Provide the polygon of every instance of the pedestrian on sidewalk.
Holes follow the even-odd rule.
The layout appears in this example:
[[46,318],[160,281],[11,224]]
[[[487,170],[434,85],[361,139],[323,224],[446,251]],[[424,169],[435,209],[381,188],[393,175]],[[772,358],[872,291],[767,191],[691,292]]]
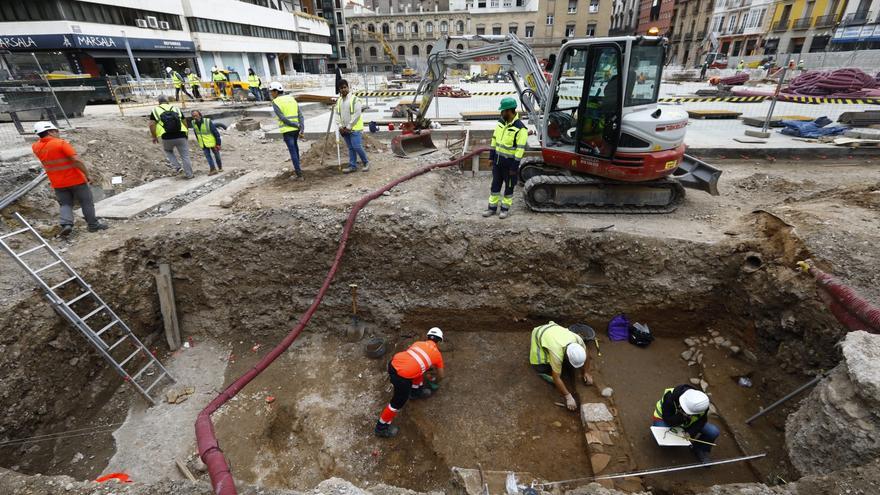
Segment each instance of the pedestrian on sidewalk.
[[300,165],[300,159],[298,145],[298,138],[300,133],[304,132],[303,115],[295,98],[291,95],[284,94],[284,90],[281,82],[273,81],[269,86],[273,109],[279,123],[279,131],[289,151],[295,174],[297,180],[303,180],[303,175]]
[[400,429],[391,423],[396,416],[410,398],[417,399],[426,398],[432,396],[432,388],[425,385],[425,374],[432,368],[436,369],[436,383],[443,379],[445,375],[443,359],[437,344],[443,341],[443,333],[440,328],[434,327],[427,331],[427,340],[415,342],[407,349],[394,355],[388,366],[389,379],[394,389],[391,401],[383,410],[375,426],[375,436],[386,438],[394,437]]
[[70,143],[59,137],[59,130],[51,122],[41,121],[34,124],[34,132],[41,138],[32,145],[33,152],[42,164],[60,207],[60,221],[61,229],[59,236],[66,237],[72,232],[74,223],[73,207],[75,201],[80,204],[90,232],[108,229],[107,225],[100,223],[96,216],[93,198],[89,186],[89,177],[87,168]]
[[248,79],[249,89],[250,93],[255,97],[255,101],[262,101],[262,82],[260,77],[256,74],[252,68],[248,68]]
[[[222,124],[216,124],[209,118],[203,117],[200,111],[196,110],[191,112],[191,125],[195,135],[198,144],[204,154],[209,165],[210,170],[208,175],[214,175],[219,172],[223,171],[220,152],[221,148],[221,138],[218,127],[225,129],[227,128]],[[215,168],[215,160],[216,162],[216,171]]]
[[[178,108],[169,103],[167,96],[161,95],[158,99],[158,105],[151,111],[149,127],[152,137],[153,143],[158,143],[160,139],[170,167],[177,173],[184,172],[186,179],[193,179],[193,173],[189,153],[187,137],[188,132],[183,114]],[[175,155],[175,149],[180,156],[180,162]]]
[[172,79],[173,85],[175,89],[175,101],[179,101],[179,96],[180,92],[182,92],[191,99],[194,97],[186,90],[185,85],[185,81],[183,77],[178,72],[174,70],[170,67],[166,67],[166,71]]
[[364,125],[362,115],[363,105],[358,97],[350,93],[349,84],[346,80],[341,80],[339,84],[339,93],[334,112],[339,131],[347,145],[349,154],[349,167],[342,172],[346,174],[357,171],[357,158],[360,157],[362,164],[362,171],[366,172],[370,169],[368,159],[363,146],[362,137]]
[[186,79],[192,91],[194,98],[202,102],[202,98],[200,92],[200,86],[201,82],[199,78],[196,74],[191,71],[188,67],[185,71],[186,75]]
[[[492,165],[492,179],[487,209],[483,214],[484,218],[496,214],[500,201],[501,209],[499,218],[503,219],[509,217],[509,211],[512,205],[514,188],[517,182],[517,176],[519,165],[524,155],[528,136],[528,130],[517,114],[517,101],[512,98],[502,98],[499,109],[501,116],[496,125],[491,142],[490,161]],[[500,195],[504,185],[504,197]]]

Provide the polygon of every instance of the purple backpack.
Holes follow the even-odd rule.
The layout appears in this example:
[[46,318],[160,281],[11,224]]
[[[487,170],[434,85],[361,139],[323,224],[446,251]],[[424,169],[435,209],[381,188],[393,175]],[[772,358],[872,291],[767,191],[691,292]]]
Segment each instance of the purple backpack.
[[608,325],[608,336],[611,341],[624,341],[629,339],[629,329],[630,323],[627,317],[623,314],[618,314],[611,319]]

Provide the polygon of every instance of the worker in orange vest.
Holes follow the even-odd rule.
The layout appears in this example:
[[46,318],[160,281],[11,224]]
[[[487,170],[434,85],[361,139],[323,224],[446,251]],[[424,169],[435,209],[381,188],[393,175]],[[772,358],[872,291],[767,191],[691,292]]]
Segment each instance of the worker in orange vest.
[[383,410],[375,427],[376,436],[387,438],[394,437],[400,429],[390,423],[410,398],[416,399],[430,397],[432,390],[424,384],[425,380],[425,373],[432,368],[436,369],[436,379],[440,382],[444,377],[444,363],[437,343],[443,342],[443,333],[440,328],[434,327],[427,332],[427,340],[415,342],[407,349],[394,355],[388,367],[389,377],[394,389],[393,396],[390,402]]
[[32,150],[43,166],[60,205],[61,227],[60,236],[65,237],[72,233],[74,221],[73,211],[74,201],[78,201],[88,225],[88,231],[92,232],[107,229],[107,225],[100,223],[96,217],[94,204],[89,185],[88,172],[85,165],[69,142],[60,138],[58,129],[50,122],[42,121],[34,124],[34,132],[41,138],[32,145]]

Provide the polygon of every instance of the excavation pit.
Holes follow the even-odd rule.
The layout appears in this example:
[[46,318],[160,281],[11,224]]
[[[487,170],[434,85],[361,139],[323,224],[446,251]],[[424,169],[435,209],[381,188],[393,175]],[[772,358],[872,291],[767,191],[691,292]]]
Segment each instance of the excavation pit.
[[[757,215],[748,220],[754,235],[728,244],[707,244],[613,233],[596,235],[535,229],[489,233],[476,224],[449,225],[368,215],[357,228],[335,283],[306,332],[275,364],[214,415],[217,436],[238,480],[263,487],[307,489],[328,478],[341,477],[363,487],[381,483],[424,491],[446,488],[453,467],[526,472],[546,482],[592,476],[591,454],[579,416],[553,404],[561,400],[552,387],[535,376],[528,364],[529,331],[550,319],[568,325],[583,321],[598,330],[602,357],[591,346],[591,363],[598,387],[571,386],[583,403],[605,401],[616,415],[622,437],[608,447],[614,458],[602,474],[692,463],[691,453],[662,451],[651,442],[648,431],[653,406],[666,386],[705,380],[719,413],[710,420],[722,428],[716,459],[766,452],[765,460],[642,479],[641,486],[657,493],[689,493],[717,484],[795,480],[784,446],[784,420],[797,401],[747,428],[742,420],[798,384],[797,370],[835,360],[829,316],[814,303],[789,265],[799,253],[773,220]],[[200,226],[173,234],[130,238],[80,269],[131,326],[146,335],[159,335],[162,323],[152,275],[160,262],[172,265],[181,326],[193,346],[162,357],[183,387],[201,379],[193,395],[180,405],[162,404],[151,411],[36,294],[21,301],[3,325],[20,333],[7,357],[29,355],[28,376],[14,375],[4,393],[19,404],[4,417],[8,438],[49,434],[100,425],[112,425],[72,443],[68,436],[0,449],[0,465],[26,473],[65,474],[90,480],[112,468],[147,482],[176,475],[176,468],[163,459],[182,458],[205,480],[193,457],[192,423],[199,408],[274,346],[305,310],[327,268],[339,234],[340,216],[322,218],[323,229],[284,213],[251,222]],[[402,432],[395,440],[380,440],[371,435],[378,414],[389,398],[386,361],[433,325],[447,332],[449,379],[432,399],[409,402],[396,421]],[[618,312],[649,325],[657,338],[647,349],[608,341],[604,326]],[[359,313],[369,329],[361,342],[347,342],[344,331],[351,323],[349,282],[359,284]],[[371,335],[385,337],[388,352],[381,360],[364,357],[363,344]],[[44,339],[53,349],[39,359],[29,338]],[[680,357],[692,347],[702,353],[698,362]],[[752,389],[736,384],[742,375],[751,378]],[[598,395],[604,386],[614,389],[610,400]],[[646,252],[658,263],[643,263]]]

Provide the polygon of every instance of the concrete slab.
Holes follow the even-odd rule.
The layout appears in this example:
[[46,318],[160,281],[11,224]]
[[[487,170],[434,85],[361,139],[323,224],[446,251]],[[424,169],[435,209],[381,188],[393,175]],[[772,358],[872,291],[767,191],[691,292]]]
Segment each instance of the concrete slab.
[[139,214],[163,202],[201,186],[221,176],[198,175],[189,181],[179,177],[171,177],[161,178],[96,203],[97,216],[112,219],[127,219]]
[[277,174],[278,170],[255,170],[248,173],[178,209],[168,214],[164,218],[190,219],[195,220],[219,218],[227,214],[231,210],[220,207],[220,201],[227,197],[234,197],[243,190]]

